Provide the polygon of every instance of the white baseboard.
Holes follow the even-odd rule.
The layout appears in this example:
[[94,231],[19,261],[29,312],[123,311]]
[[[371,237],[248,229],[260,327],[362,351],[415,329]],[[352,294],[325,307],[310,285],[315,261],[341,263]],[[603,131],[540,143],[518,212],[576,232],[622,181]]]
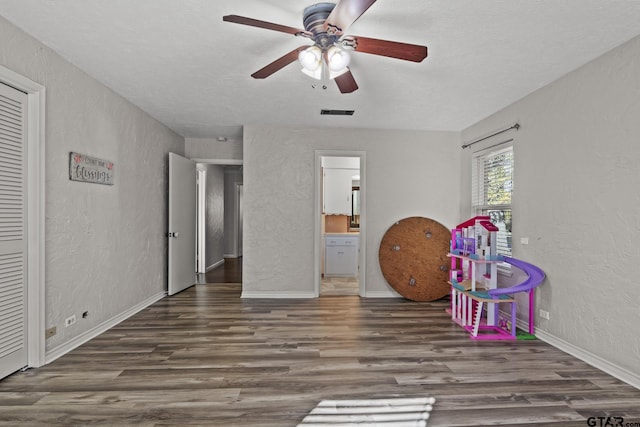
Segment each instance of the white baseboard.
[[206,272],[208,272],[217,267],[223,264],[224,264],[225,261],[224,258],[223,259],[218,261],[211,265],[207,267],[206,268]]
[[236,259],[234,258],[239,258],[239,255],[235,253],[231,254],[224,254],[223,257],[226,258],[231,258]]
[[640,390],[640,375],[610,362],[584,349],[574,345],[542,330],[536,329],[535,334],[537,338],[597,368]]
[[[307,292],[298,292],[276,291],[271,292],[265,291],[261,292],[243,291],[241,297],[242,298],[268,298],[275,299],[279,298],[286,299],[301,299],[316,298],[315,293],[311,291]],[[402,298],[402,296],[385,291],[376,291],[372,292],[367,292],[364,298]]]
[[[535,335],[538,339],[583,361],[594,367],[599,369],[640,390],[640,375],[632,372],[608,361],[603,358],[540,329],[535,328]],[[516,321],[516,326],[524,331],[529,332],[529,323],[523,319],[518,318]],[[506,319],[510,319],[511,315],[500,309],[500,314]]]
[[74,338],[70,341],[48,351],[45,356],[45,364],[48,364],[101,334],[116,325],[149,306],[163,298],[167,295],[165,291],[157,294],[104,322]]
[[368,289],[365,293],[365,298],[403,298],[402,296],[397,293],[389,291],[368,291]]
[[256,298],[279,299],[308,299],[316,297],[314,291],[303,292],[299,292],[275,291],[271,292],[267,291],[255,291],[242,291],[241,298]]
[[[610,362],[582,348],[568,342],[549,333],[534,327],[535,332],[534,335],[539,339],[599,369],[636,388],[640,389],[640,374],[634,373],[628,370]],[[516,318],[516,326],[522,330],[528,332],[529,328],[528,322],[520,318]],[[500,314],[505,318],[510,318],[510,314],[500,310]]]

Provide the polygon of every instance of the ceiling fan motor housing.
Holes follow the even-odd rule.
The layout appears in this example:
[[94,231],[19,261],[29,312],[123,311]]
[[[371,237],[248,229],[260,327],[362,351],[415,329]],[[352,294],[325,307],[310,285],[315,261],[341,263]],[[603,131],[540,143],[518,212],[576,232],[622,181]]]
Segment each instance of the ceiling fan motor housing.
[[336,5],[333,3],[318,3],[305,8],[303,14],[303,21],[305,30],[312,33],[314,42],[323,50],[327,49],[338,41],[338,36],[328,34],[324,27],[325,22]]

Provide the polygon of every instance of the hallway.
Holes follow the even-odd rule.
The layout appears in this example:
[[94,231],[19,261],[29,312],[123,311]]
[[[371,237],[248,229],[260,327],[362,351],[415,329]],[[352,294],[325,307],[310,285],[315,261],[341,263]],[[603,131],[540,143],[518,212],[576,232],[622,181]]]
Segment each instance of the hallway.
[[224,263],[204,274],[198,274],[198,284],[225,283],[242,283],[242,257],[236,258],[225,258]]

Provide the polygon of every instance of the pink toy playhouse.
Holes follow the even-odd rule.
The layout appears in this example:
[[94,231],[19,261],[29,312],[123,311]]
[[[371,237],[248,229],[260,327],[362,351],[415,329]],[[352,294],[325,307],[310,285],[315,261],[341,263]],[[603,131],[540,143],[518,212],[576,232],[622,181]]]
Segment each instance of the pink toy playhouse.
[[[507,340],[516,339],[516,293],[525,292],[529,294],[529,334],[534,334],[534,289],[542,283],[545,276],[543,271],[537,267],[523,261],[497,254],[496,249],[496,234],[499,230],[490,220],[489,216],[477,216],[460,224],[452,230],[449,256],[451,260],[450,278],[451,290],[451,313],[452,319],[470,333],[472,339],[485,340]],[[499,263],[507,263],[523,271],[526,279],[516,285],[504,288],[498,288],[498,268]],[[509,318],[500,318],[500,305],[509,305]]]

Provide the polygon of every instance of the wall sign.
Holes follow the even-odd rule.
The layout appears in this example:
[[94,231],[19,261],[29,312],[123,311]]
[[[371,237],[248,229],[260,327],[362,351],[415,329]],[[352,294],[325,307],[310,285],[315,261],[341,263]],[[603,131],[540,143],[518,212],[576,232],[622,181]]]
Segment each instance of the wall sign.
[[93,183],[108,185],[114,185],[113,176],[114,178],[114,164],[109,161],[96,158],[74,152],[70,152],[69,167],[69,176],[70,180]]

